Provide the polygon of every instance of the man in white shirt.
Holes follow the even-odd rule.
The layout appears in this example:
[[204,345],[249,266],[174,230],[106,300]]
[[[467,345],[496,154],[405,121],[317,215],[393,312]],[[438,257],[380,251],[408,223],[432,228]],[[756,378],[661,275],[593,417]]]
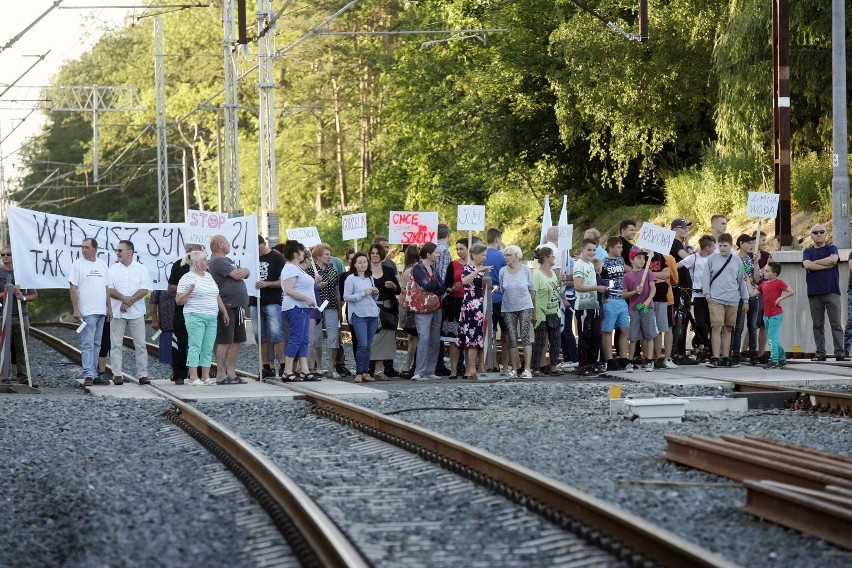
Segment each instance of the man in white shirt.
[[108,286],[111,299],[113,318],[110,325],[110,361],[113,373],[113,383],[117,385],[123,384],[123,338],[127,329],[133,340],[136,362],[136,368],[139,384],[150,384],[148,377],[148,360],[145,336],[145,324],[146,306],[144,299],[153,287],[150,275],[146,267],[134,260],[135,248],[130,240],[120,240],[115,250],[118,261],[109,268],[108,277]]
[[710,318],[707,300],[701,289],[701,284],[708,257],[715,252],[716,244],[716,239],[709,235],[704,235],[698,240],[699,250],[689,255],[677,263],[678,268],[684,267],[688,270],[693,284],[692,303],[695,325],[695,338],[693,342],[693,349],[697,349],[699,344],[709,351],[710,347]]
[[98,242],[92,238],[87,238],[82,241],[81,250],[82,256],[72,264],[69,276],[70,294],[74,316],[84,328],[80,331],[81,339],[81,352],[84,386],[92,386],[97,379],[99,384],[109,384],[109,380],[98,379],[97,363],[104,323],[113,317],[108,292],[108,269],[106,263],[97,257]]

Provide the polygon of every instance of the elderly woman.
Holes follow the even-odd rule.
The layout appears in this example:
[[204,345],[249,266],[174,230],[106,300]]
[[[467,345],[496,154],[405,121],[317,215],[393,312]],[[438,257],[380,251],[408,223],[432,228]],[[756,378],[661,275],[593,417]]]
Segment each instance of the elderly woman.
[[312,248],[313,265],[308,267],[307,272],[311,277],[318,276],[320,288],[318,302],[328,302],[322,313],[322,320],[312,320],[312,344],[315,364],[316,369],[321,369],[323,337],[323,322],[325,326],[329,355],[329,368],[332,378],[339,380],[340,376],[335,369],[340,343],[339,323],[342,317],[342,303],[338,284],[339,276],[331,261],[331,247],[326,243],[321,243]]
[[[532,353],[530,329],[534,304],[535,289],[532,274],[529,268],[521,263],[522,252],[520,248],[512,244],[504,249],[503,254],[506,266],[499,271],[499,285],[502,292],[502,315],[507,332],[510,351],[510,357],[513,369],[509,375],[515,377],[520,374],[520,378],[532,378],[531,367]],[[521,373],[518,348],[519,342],[523,349],[526,369]]]
[[468,263],[468,238],[463,238],[456,241],[455,247],[458,259],[451,262],[448,266],[444,280],[447,290],[447,294],[444,299],[443,310],[442,339],[450,341],[450,366],[451,374],[449,379],[456,379],[460,351],[456,343],[461,309],[464,296],[464,288],[462,284],[462,273],[464,268]]
[[[282,271],[280,278],[284,292],[282,296],[282,312],[288,323],[289,335],[285,351],[284,373],[283,382],[292,382],[298,380],[320,380],[317,375],[309,372],[307,355],[310,336],[310,309],[316,306],[314,287],[315,281],[301,266],[305,258],[305,247],[296,240],[288,240],[283,248],[283,254],[287,263]],[[294,364],[297,359],[300,370],[299,374],[294,373]]]
[[470,262],[463,267],[461,282],[464,290],[459,319],[458,336],[456,340],[457,348],[465,350],[465,378],[475,378],[478,370],[484,371],[484,364],[483,349],[485,345],[484,294],[484,274],[490,271],[492,267],[484,265],[487,247],[480,242],[471,246],[469,252]]
[[[561,374],[556,367],[559,358],[561,321],[559,316],[561,300],[559,278],[554,270],[555,256],[552,247],[541,246],[536,250],[535,257],[539,264],[539,268],[533,273],[534,290],[534,312],[533,316],[534,338],[531,363],[530,367],[534,376],[540,376],[544,374]],[[550,362],[547,367],[539,368],[546,341],[550,343]]]
[[[380,292],[376,301],[380,310],[384,310],[398,317],[397,295],[402,291],[396,276],[396,272],[384,263],[387,253],[385,247],[380,244],[373,244],[369,250],[369,256],[370,264],[369,273]],[[382,381],[389,380],[384,371],[384,361],[393,361],[396,351],[396,337],[397,325],[390,327],[381,326],[380,322],[380,328],[373,341],[370,358],[374,362],[375,366],[373,377]]]
[[[192,251],[188,255],[189,272],[179,279],[175,301],[177,305],[183,306],[184,321],[188,336],[188,351],[187,356],[188,376],[191,385],[216,385],[215,380],[210,378],[210,367],[212,363],[213,349],[217,331],[217,315],[221,311],[225,325],[229,324],[229,314],[219,294],[219,290],[212,276],[207,272],[208,260],[205,251]],[[201,378],[197,375],[199,365],[201,369]],[[233,379],[223,379],[231,382],[222,384],[232,384]]]
[[[417,348],[419,338],[417,333],[414,315],[415,314],[401,307],[400,314],[401,329],[408,335],[407,340],[407,353],[405,370],[399,375],[404,378],[410,378],[413,374],[413,369]],[[406,289],[411,275],[411,271],[415,264],[419,262],[420,258],[419,254],[420,250],[417,245],[411,244],[406,247],[404,255],[403,273],[400,277],[400,284],[403,291],[400,295],[399,299],[401,304],[403,294]]]
[[359,252],[354,254],[353,259],[350,264],[349,276],[346,278],[343,297],[347,303],[349,314],[349,321],[357,340],[358,346],[356,356],[356,373],[354,382],[370,382],[374,380],[369,373],[369,367],[371,347],[378,327],[379,307],[376,302],[380,292],[369,272],[369,264],[366,254]]
[[411,380],[426,380],[433,377],[440,351],[440,330],[442,315],[440,307],[440,298],[446,290],[442,278],[434,273],[433,266],[439,255],[436,244],[431,242],[423,245],[420,251],[421,261],[413,267],[411,277],[419,288],[427,295],[431,294],[437,297],[429,305],[435,305],[434,310],[427,311],[421,306],[417,307],[420,311],[415,310],[415,323],[419,338],[419,347],[416,354],[415,373]]

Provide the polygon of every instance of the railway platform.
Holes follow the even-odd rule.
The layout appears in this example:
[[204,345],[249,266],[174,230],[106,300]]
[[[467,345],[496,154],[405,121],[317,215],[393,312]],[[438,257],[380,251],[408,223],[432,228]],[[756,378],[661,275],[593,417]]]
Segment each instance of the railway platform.
[[812,362],[808,360],[795,360],[791,359],[785,368],[768,370],[761,367],[745,364],[737,368],[710,368],[703,364],[695,365],[682,365],[675,369],[656,369],[652,372],[647,372],[643,369],[637,369],[632,372],[620,371],[608,371],[607,375],[615,378],[633,381],[678,386],[718,386],[727,379],[740,381],[804,387],[809,386],[847,384],[852,383],[852,363]]

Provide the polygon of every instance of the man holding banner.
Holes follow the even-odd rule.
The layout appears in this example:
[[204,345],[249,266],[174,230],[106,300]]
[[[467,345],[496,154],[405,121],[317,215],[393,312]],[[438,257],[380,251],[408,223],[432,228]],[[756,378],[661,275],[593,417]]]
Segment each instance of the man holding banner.
[[[7,245],[2,248],[2,265],[0,265],[0,292],[4,291],[7,284],[14,284],[14,296],[5,298],[2,309],[11,309],[13,314],[10,339],[11,364],[9,377],[13,382],[16,378],[19,384],[28,384],[27,366],[25,358],[24,342],[29,335],[28,314],[28,302],[34,301],[39,297],[36,289],[23,289],[16,283],[14,271],[11,247]],[[21,306],[20,313],[17,305]],[[17,304],[18,299],[21,303]]]
[[[112,311],[109,299],[108,286],[108,269],[106,263],[97,257],[98,244],[94,238],[85,238],[81,245],[82,257],[72,263],[69,275],[70,295],[74,317],[81,322],[78,332],[81,336],[81,357],[84,386],[92,386],[98,376],[97,363],[104,323],[112,318]],[[100,383],[103,379],[97,379]]]

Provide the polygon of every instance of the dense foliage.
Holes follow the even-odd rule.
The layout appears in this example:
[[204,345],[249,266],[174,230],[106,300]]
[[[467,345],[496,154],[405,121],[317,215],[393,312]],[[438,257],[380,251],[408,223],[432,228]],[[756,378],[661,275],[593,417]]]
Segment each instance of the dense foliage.
[[[630,42],[569,0],[447,0],[419,2],[363,0],[323,29],[361,33],[415,30],[506,29],[478,37],[474,34],[315,35],[293,48],[288,47],[345,3],[324,0],[290,5],[277,24],[276,83],[278,196],[283,227],[316,224],[331,243],[339,242],[339,217],[344,212],[367,211],[372,233],[385,233],[389,209],[437,210],[453,224],[456,203],[486,203],[489,224],[505,226],[512,240],[529,246],[538,236],[543,195],[568,195],[572,218],[594,218],[595,213],[621,204],[662,203],[667,180],[688,175],[690,192],[718,190],[740,192],[759,187],[761,169],[771,170],[771,98],[770,3],[751,0],[675,0],[650,5],[650,42]],[[145,111],[102,114],[99,155],[103,178],[94,184],[90,170],[93,154],[90,115],[49,111],[45,135],[29,146],[25,160],[30,172],[15,195],[23,206],[78,216],[139,221],[156,221],[156,143],[152,20],[147,18],[107,34],[89,54],[67,64],[54,80],[57,85],[133,85],[138,89]],[[200,105],[222,89],[221,16],[218,6],[164,14],[170,144],[189,149],[191,207],[218,208],[217,112],[222,96]],[[830,168],[831,124],[830,7],[809,0],[791,6],[791,48],[794,153],[808,159],[811,188],[820,168]],[[249,71],[239,84],[241,208],[250,213],[258,208],[257,71]],[[601,0],[593,8],[623,30],[637,31],[635,4]],[[183,201],[181,170],[170,170],[172,220],[179,219]],[[255,43],[239,60],[240,72],[248,71],[257,60]],[[171,150],[170,163],[180,164],[180,151]]]

